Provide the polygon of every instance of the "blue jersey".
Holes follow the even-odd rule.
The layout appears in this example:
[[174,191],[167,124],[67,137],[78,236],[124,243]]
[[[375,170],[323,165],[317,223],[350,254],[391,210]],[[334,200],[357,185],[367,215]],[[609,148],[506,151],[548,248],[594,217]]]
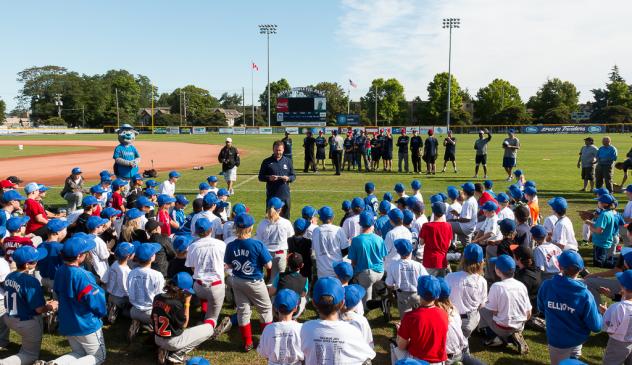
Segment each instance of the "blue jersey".
[[41,285],[37,279],[27,273],[15,271],[9,274],[4,281],[3,286],[5,293],[5,304],[8,316],[18,318],[22,321],[32,320],[37,314],[36,309],[45,305],[45,301]]
[[[180,227],[176,230],[174,230],[174,233],[178,235],[189,234],[190,234],[190,218],[189,221],[188,232],[184,232],[185,228],[184,225],[186,221],[187,217],[183,209],[177,209],[173,208],[170,215],[172,220],[176,221]],[[190,215],[191,217],[192,219],[192,215]]]
[[234,276],[248,280],[259,280],[263,279],[263,266],[272,260],[272,258],[265,245],[260,241],[251,238],[246,240],[236,239],[227,245],[225,253],[224,262],[232,267],[232,272]]
[[61,251],[63,247],[63,244],[56,242],[44,242],[39,246],[45,248],[48,254],[44,259],[38,261],[37,265],[37,269],[42,277],[47,279],[54,280],[57,269],[63,265],[63,261],[61,255]]
[[[113,156],[115,160],[119,158],[123,159],[127,161],[133,161],[141,156],[133,145],[124,145],[120,144],[115,148]],[[119,170],[114,172],[118,177],[131,179],[130,178],[137,174],[139,170],[138,167],[124,166],[115,164],[117,170]]]
[[54,290],[57,295],[59,304],[58,314],[59,324],[59,333],[65,336],[82,336],[93,333],[100,329],[102,326],[101,318],[107,314],[106,306],[105,293],[103,289],[97,285],[95,278],[90,272],[78,267],[63,265],[58,269],[55,277]]
[[374,224],[374,227],[376,231],[376,234],[381,235],[382,239],[385,239],[387,233],[393,228],[387,215],[383,215],[378,218]]
[[371,194],[364,198],[365,206],[365,210],[370,211],[374,213],[378,213],[379,203],[377,197],[373,194]]

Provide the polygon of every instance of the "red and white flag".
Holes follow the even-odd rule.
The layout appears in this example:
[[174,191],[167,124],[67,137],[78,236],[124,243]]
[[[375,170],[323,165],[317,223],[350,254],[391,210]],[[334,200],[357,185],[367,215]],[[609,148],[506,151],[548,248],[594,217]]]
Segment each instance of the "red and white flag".
[[252,67],[251,65],[252,69],[253,69],[257,71],[259,71],[259,67],[253,62],[252,63]]
[[355,83],[350,79],[349,78],[349,83],[351,87],[356,88],[357,88],[357,84]]

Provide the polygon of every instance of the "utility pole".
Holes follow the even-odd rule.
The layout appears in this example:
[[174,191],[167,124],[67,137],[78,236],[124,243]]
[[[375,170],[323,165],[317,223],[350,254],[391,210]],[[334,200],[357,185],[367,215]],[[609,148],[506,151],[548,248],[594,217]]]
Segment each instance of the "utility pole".
[[150,85],[151,89],[151,116],[152,132],[150,133],[154,134],[154,112],[154,89],[153,85]]
[[443,28],[449,29],[449,54],[448,77],[448,84],[447,107],[447,113],[446,120],[447,128],[449,131],[450,127],[451,100],[451,44],[452,28],[460,28],[460,18],[443,18]]
[[378,126],[378,104],[377,100],[378,96],[377,91],[377,85],[376,83],[374,91],[375,93],[375,126]]
[[187,92],[183,91],[183,100],[184,118],[184,122],[187,123],[187,108],[186,93]]
[[85,128],[85,107],[86,106],[82,105],[82,127]]
[[268,127],[272,126],[271,125],[271,115],[270,94],[271,90],[270,89],[270,34],[276,34],[277,28],[277,24],[266,24],[264,25],[259,25],[260,30],[260,34],[266,34],[267,38],[267,109]]
[[254,96],[254,67],[255,66],[251,65],[251,108],[252,116],[251,114],[252,120],[252,125],[254,128],[255,124],[255,115]]
[[119,105],[118,94],[118,90],[119,89],[115,88],[116,110],[117,120],[117,127],[120,128],[120,122]]
[[179,110],[180,122],[180,126],[184,125],[183,124],[183,115],[182,111],[183,107],[182,102],[182,90],[180,90],[179,95]]
[[245,89],[246,88],[242,87],[242,123],[245,127],[245,117],[246,119],[245,112]]

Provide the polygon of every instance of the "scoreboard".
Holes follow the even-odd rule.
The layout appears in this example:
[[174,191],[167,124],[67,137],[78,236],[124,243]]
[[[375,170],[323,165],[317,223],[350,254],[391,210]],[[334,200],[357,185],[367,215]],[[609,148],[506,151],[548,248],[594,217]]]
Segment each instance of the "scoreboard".
[[306,88],[296,88],[289,92],[280,95],[277,99],[277,105],[276,109],[278,122],[317,122],[326,121],[326,97],[321,95],[305,95],[308,94],[315,94],[314,92],[308,93]]

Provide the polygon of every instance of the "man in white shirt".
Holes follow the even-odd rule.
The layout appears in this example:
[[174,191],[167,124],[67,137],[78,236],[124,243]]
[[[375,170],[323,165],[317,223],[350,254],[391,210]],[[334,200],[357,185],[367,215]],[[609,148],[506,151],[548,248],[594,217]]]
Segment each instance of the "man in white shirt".
[[174,170],[174,171],[169,172],[168,179],[163,182],[160,186],[158,190],[158,195],[165,194],[170,196],[171,197],[175,197],[176,183],[181,175],[180,173]]
[[449,221],[455,234],[463,246],[465,246],[470,243],[472,234],[474,231],[478,222],[477,218],[478,210],[478,203],[474,197],[475,187],[473,183],[469,182],[462,185],[461,184],[464,201],[461,212],[454,210],[450,211],[450,212],[454,218]]
[[387,268],[394,262],[401,258],[395,247],[394,242],[399,239],[405,239],[409,241],[413,239],[411,231],[403,225],[403,213],[400,209],[396,208],[389,211],[388,215],[390,222],[393,227],[387,234],[384,241],[385,246],[388,253],[384,260],[384,267]]
[[350,244],[342,228],[331,223],[334,217],[334,212],[331,207],[325,206],[318,211],[319,217],[323,224],[315,229],[312,236],[312,247],[316,259],[317,273],[317,278],[330,277],[336,277],[332,264],[336,262],[342,261],[344,249],[345,253],[349,248]]
[[223,229],[221,219],[214,214],[213,211],[220,202],[217,198],[215,194],[207,193],[203,199],[203,210],[200,212],[194,215],[191,221],[191,234],[193,237],[197,237],[196,233],[194,228],[197,221],[201,218],[206,218],[213,224],[212,233],[213,237],[222,240],[223,238]]

